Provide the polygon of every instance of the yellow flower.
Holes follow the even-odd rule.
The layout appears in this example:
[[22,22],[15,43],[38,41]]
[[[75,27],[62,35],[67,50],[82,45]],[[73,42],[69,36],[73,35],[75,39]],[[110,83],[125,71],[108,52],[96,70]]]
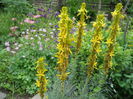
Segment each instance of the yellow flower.
[[109,54],[109,56],[112,56],[110,57],[114,56],[114,52],[112,50]]
[[100,41],[103,39],[102,35],[99,35],[98,38],[99,42]]
[[101,52],[102,50],[100,48],[96,48],[98,49],[95,49],[97,53]]
[[114,43],[113,42],[111,39],[110,39],[108,39],[106,43],[109,45]]
[[94,38],[90,41],[95,44],[96,43],[100,43],[100,41],[96,38]]
[[97,62],[95,62],[93,63],[94,67],[97,65]]
[[40,73],[35,75],[39,77],[40,75],[40,77],[45,75]]
[[40,87],[41,84],[40,81],[37,80],[36,82],[36,86],[39,87]]

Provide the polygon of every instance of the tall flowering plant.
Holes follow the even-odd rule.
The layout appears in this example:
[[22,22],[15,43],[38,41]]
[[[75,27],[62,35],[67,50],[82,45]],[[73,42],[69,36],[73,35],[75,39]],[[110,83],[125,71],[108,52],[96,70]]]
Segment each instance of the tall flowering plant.
[[108,48],[107,53],[105,57],[104,62],[105,73],[108,73],[109,68],[113,67],[112,66],[112,60],[111,62],[113,55],[114,57],[114,49],[116,41],[116,37],[118,33],[120,31],[120,27],[119,23],[120,25],[120,20],[124,17],[121,12],[122,8],[123,7],[121,3],[118,3],[115,8],[114,12],[111,13],[113,17],[112,20],[113,21],[110,27],[110,34],[106,42]]
[[94,30],[95,28],[94,34],[91,40],[92,44],[91,45],[92,50],[91,48],[91,55],[89,56],[88,71],[88,76],[90,77],[92,74],[95,68],[98,68],[96,67],[97,63],[97,56],[101,50],[100,47],[100,46],[102,39],[102,29],[105,25],[104,20],[104,15],[102,14],[100,14],[98,15],[97,16],[96,22],[93,23]]
[[85,20],[87,17],[86,3],[82,3],[81,7],[78,11],[78,16],[80,16],[80,19],[78,23],[78,33],[77,40],[76,51],[78,52],[80,49],[82,42],[82,37],[84,33],[84,29],[86,25]]
[[36,63],[37,63],[36,70],[37,68],[37,74],[36,74],[38,78],[36,82],[36,86],[40,89],[38,89],[38,93],[40,94],[41,99],[45,98],[44,97],[44,94],[47,90],[47,86],[46,88],[47,84],[47,80],[45,74],[45,73],[47,70],[45,67],[46,64],[44,63],[44,59],[42,56],[41,59],[40,57]]
[[56,55],[58,62],[57,61],[58,65],[57,69],[59,72],[59,74],[57,75],[62,82],[64,82],[66,79],[69,73],[67,71],[66,73],[68,65],[69,61],[68,63],[69,59],[69,56],[71,52],[70,48],[70,44],[72,40],[72,38],[70,38],[71,34],[70,35],[70,31],[72,27],[72,20],[69,18],[68,13],[67,7],[63,7],[61,11],[61,14],[59,15],[60,19],[59,24],[59,31],[60,31],[58,35],[58,40],[59,44],[58,42],[57,47],[58,51]]

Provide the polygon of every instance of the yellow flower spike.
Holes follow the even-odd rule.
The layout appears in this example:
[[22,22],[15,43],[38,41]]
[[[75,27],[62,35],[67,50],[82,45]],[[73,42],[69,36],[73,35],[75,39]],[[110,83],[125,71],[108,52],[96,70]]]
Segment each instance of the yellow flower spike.
[[73,25],[72,25],[73,23],[71,19],[69,18],[68,13],[67,7],[63,7],[61,11],[61,14],[58,16],[60,17],[59,26],[60,33],[58,35],[58,41],[59,43],[57,45],[58,52],[56,54],[58,66],[56,69],[59,71],[59,74],[57,75],[62,82],[63,82],[67,79],[68,75],[68,73],[66,73],[69,61],[69,55],[72,53],[70,49],[71,42],[74,40],[71,38],[72,36],[70,33],[70,31]]
[[94,29],[95,29],[93,37],[91,41],[92,42],[91,49],[92,47],[91,54],[89,57],[88,70],[88,77],[91,77],[92,74],[95,68],[96,70],[97,66],[97,53],[98,55],[101,51],[100,46],[100,44],[102,40],[102,35],[101,31],[102,33],[102,28],[105,26],[104,21],[104,15],[103,14],[99,14],[98,16],[97,14],[97,19],[96,20],[93,24]]
[[37,68],[37,74],[36,75],[38,78],[36,82],[36,86],[40,89],[38,89],[38,93],[39,93],[42,99],[44,98],[44,94],[47,90],[46,85],[47,87],[47,80],[45,76],[45,72],[48,70],[44,67],[48,64],[45,64],[44,62],[44,58],[42,57],[38,59],[36,63],[37,63],[36,70]]
[[108,48],[107,53],[104,60],[104,65],[105,73],[107,74],[109,69],[112,67],[112,56],[114,56],[114,46],[116,41],[116,37],[120,30],[120,24],[119,26],[120,22],[120,21],[123,17],[122,12],[121,14],[122,7],[123,7],[121,3],[118,3],[115,8],[114,12],[112,12],[112,17],[113,15],[112,21],[113,21],[110,27],[110,34],[108,38],[106,43]]
[[86,3],[82,3],[81,7],[78,11],[78,13],[79,11],[78,16],[80,16],[80,19],[78,23],[78,31],[77,40],[76,51],[78,54],[78,50],[79,51],[82,44],[82,37],[84,34],[84,29],[86,25],[85,20],[87,17]]

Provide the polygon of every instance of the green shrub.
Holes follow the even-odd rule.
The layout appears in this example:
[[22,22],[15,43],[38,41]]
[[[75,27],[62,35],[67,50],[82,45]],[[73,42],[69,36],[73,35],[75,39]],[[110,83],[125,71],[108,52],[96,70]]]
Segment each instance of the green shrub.
[[0,30],[0,35],[4,35],[9,33],[10,32],[10,28],[12,25],[13,24],[11,18],[12,20],[13,14],[9,13],[6,13],[0,12],[1,13],[3,14],[0,14],[0,27],[2,27]]
[[22,14],[26,14],[30,12],[31,11],[33,11],[32,7],[27,0],[1,0],[0,4],[1,2],[4,6],[3,9],[5,10],[3,11],[8,11],[13,13]]
[[120,99],[131,99],[131,98],[133,95],[133,85],[132,87],[133,81],[133,71],[132,73],[133,69],[133,50],[131,49],[127,49],[123,51],[123,49],[119,48],[118,47],[115,57],[115,63],[116,65],[114,69],[116,70],[112,71],[111,75],[114,86],[115,89],[118,96],[116,96]]
[[[26,94],[24,93],[32,94],[36,92],[36,88],[35,83],[36,77],[35,64],[36,60],[40,57],[46,57],[46,59],[49,65],[48,68],[49,72],[47,75],[51,81],[51,82],[53,81],[54,69],[56,63],[54,62],[56,61],[54,57],[54,48],[50,48],[50,46],[51,42],[48,43],[42,42],[44,47],[43,50],[39,50],[39,46],[36,40],[34,42],[32,41],[28,41],[22,38],[22,39],[17,40],[17,42],[12,41],[12,43],[10,40],[10,44],[12,44],[11,49],[14,49],[16,45],[13,44],[18,43],[17,47],[18,46],[21,45],[22,47],[15,53],[9,52],[4,49],[0,51],[0,59],[1,57],[0,66],[0,87],[10,90],[15,93],[17,92],[21,94]],[[32,46],[33,42],[35,45],[36,46]],[[51,84],[50,81],[49,84]]]

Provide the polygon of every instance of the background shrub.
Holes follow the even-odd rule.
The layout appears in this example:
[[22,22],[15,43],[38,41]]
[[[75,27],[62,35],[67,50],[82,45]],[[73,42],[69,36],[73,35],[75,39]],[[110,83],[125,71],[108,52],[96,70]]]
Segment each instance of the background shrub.
[[7,11],[14,13],[21,14],[26,14],[30,12],[31,11],[33,11],[31,4],[28,4],[30,3],[26,0],[1,0],[0,2],[2,6],[2,10]]

